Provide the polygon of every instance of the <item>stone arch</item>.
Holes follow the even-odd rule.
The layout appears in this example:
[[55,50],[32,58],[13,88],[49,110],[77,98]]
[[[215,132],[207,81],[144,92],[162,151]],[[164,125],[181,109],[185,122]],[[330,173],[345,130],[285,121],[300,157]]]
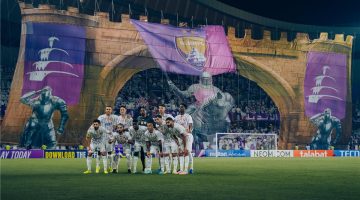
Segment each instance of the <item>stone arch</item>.
[[296,97],[296,95],[289,83],[278,74],[272,71],[265,65],[248,56],[243,56],[235,54],[234,55],[237,63],[239,74],[257,83],[260,87],[264,89],[274,101],[274,102],[282,111],[282,113],[286,113],[293,108],[293,101]]
[[145,45],[142,45],[130,50],[123,55],[117,55],[114,59],[107,63],[100,73],[99,84],[100,90],[105,96],[106,100],[110,105],[114,104],[115,99],[118,93],[126,83],[132,76],[141,71],[152,68],[157,65],[153,59],[150,53]]
[[294,109],[295,105],[296,95],[294,91],[288,82],[278,74],[274,72],[268,67],[264,64],[258,61],[251,57],[247,56],[239,55],[235,53],[234,56],[236,61],[239,74],[257,83],[271,98],[279,110],[281,122],[280,141],[280,146],[286,144],[290,136],[290,127],[294,126],[294,119],[296,122],[296,116],[293,116],[289,113]]
[[[294,107],[294,101],[296,98],[296,94],[288,82],[276,73],[270,70],[267,66],[251,57],[234,54],[240,75],[241,75],[257,83],[271,98],[279,109],[280,116],[282,120],[281,126],[280,143],[285,144],[289,137],[290,127],[294,119],[287,120],[291,111]],[[100,74],[99,83],[100,90],[110,105],[114,104],[118,93],[132,76],[141,71],[152,68],[157,65],[150,53],[145,45],[142,45],[128,51],[125,55],[121,55],[117,56],[105,65]]]

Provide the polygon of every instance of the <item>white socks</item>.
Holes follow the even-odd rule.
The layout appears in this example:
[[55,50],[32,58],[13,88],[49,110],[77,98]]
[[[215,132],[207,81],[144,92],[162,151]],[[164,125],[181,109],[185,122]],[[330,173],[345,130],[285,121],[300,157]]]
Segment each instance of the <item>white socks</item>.
[[107,171],[107,156],[102,156],[104,168],[104,171]]
[[132,163],[133,167],[132,173],[136,173],[137,169],[137,166],[138,156],[134,156],[133,159]]
[[180,164],[180,171],[184,171],[184,156],[180,156],[179,158]]
[[113,162],[114,154],[109,155],[108,153],[107,158],[107,160],[109,164],[110,168],[111,167],[113,166]]
[[152,155],[148,156],[145,156],[145,167],[150,170],[151,170],[152,162]]
[[116,169],[116,171],[118,171],[118,167],[120,162],[120,158],[119,155],[114,155],[113,160],[113,162],[112,169]]
[[193,169],[194,162],[193,158],[194,159],[192,154],[190,151],[189,155],[189,159],[190,169]]
[[160,161],[160,167],[162,172],[164,172],[164,170],[165,158],[163,157],[159,157]]
[[167,155],[164,159],[164,161],[165,169],[167,173],[171,173],[171,172],[170,157],[168,156]]
[[179,157],[175,156],[173,158],[173,172],[175,172],[176,174],[177,170],[178,162],[178,158]]
[[97,155],[96,160],[96,168],[100,168],[100,155]]
[[189,155],[187,156],[185,156],[184,161],[185,164],[184,169],[185,172],[188,172],[189,162]]
[[127,161],[127,165],[128,169],[131,169],[131,155],[130,154],[126,154]]
[[91,171],[92,159],[92,157],[90,156],[88,156],[86,161],[88,170]]

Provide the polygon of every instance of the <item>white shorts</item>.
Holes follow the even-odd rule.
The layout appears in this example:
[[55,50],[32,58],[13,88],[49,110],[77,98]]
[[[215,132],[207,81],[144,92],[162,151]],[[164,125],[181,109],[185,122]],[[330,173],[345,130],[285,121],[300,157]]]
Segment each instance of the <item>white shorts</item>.
[[109,144],[108,142],[105,142],[105,148],[106,152],[113,152],[114,150],[114,143]]
[[105,147],[104,143],[97,143],[93,144],[95,143],[90,143],[90,147],[92,151],[92,153],[99,151],[102,152],[107,152],[105,151]]
[[184,147],[183,140],[180,138],[178,138],[178,143],[180,144],[176,146],[178,146],[178,151],[179,149],[181,153],[182,152],[184,151]]
[[158,153],[160,150],[159,146],[155,146],[151,145],[150,148],[150,153],[154,154],[158,154]]
[[134,152],[140,152],[141,151],[141,147],[143,147],[143,150],[146,151],[146,145],[138,142],[136,141],[135,140],[134,147]]
[[131,149],[127,148],[124,148],[123,151],[124,154],[127,155],[131,154]]
[[178,140],[179,142],[179,147],[178,147],[181,152],[183,152],[185,148],[187,149],[190,154],[192,151],[192,149],[193,139],[194,141],[193,136],[192,134],[187,134],[185,138],[186,140],[186,147],[184,147],[184,143],[183,143],[182,139],[179,138]]
[[191,133],[187,135],[186,138],[186,147],[185,147],[188,151],[190,154],[192,151],[192,146],[194,139],[192,134]]
[[178,146],[175,141],[170,141],[172,142],[165,142],[163,146],[163,152],[167,154],[174,153],[178,153]]

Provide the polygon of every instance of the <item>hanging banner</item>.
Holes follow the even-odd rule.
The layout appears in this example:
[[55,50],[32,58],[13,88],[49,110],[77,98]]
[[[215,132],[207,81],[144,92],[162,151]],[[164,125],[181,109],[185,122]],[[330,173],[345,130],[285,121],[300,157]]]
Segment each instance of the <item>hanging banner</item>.
[[330,109],[332,115],[342,120],[345,116],[345,107],[347,91],[347,75],[346,66],[347,62],[346,55],[337,53],[315,52],[309,52],[308,54],[306,72],[304,83],[305,112],[308,117],[312,117],[319,113],[323,113],[325,109]]
[[85,28],[78,26],[47,23],[36,23],[26,22],[26,36],[24,68],[24,79],[22,93],[24,94],[31,91],[37,91],[47,86],[51,88],[54,96],[57,96],[65,100],[68,105],[78,104],[83,80],[84,68],[85,44]]
[[153,57],[158,63],[163,71],[191,75],[199,75],[203,72],[207,72],[213,75],[236,71],[235,65],[228,43],[224,30],[222,26],[206,26],[194,29],[188,28],[180,28],[172,26],[138,21],[139,20],[131,20],[132,23],[140,33]]

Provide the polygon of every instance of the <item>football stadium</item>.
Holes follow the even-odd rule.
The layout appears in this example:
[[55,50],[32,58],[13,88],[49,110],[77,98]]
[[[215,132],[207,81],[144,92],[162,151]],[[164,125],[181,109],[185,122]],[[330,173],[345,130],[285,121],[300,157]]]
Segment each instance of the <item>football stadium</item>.
[[183,199],[360,199],[360,193],[360,47],[357,36],[360,30],[359,2],[297,1],[172,0],[1,0],[1,78],[0,199]]

